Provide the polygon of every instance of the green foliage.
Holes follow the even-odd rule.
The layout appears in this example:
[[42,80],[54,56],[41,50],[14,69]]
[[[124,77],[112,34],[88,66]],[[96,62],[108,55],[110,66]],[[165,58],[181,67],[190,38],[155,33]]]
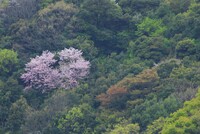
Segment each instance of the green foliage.
[[115,130],[113,130],[108,134],[123,134],[121,133],[126,134],[139,134],[139,132],[140,128],[138,124],[131,124],[123,125],[125,124],[121,125],[116,125],[114,129]]
[[169,41],[165,38],[161,37],[153,37],[141,36],[134,42],[130,42],[128,50],[130,54],[131,55],[139,57],[144,60],[151,60],[157,63],[158,62],[162,59],[163,59],[168,56],[169,52],[169,44],[168,46]]
[[147,129],[145,130],[144,134],[158,134],[162,129],[164,124],[165,118],[161,117],[159,119],[155,120],[152,124],[148,125]]
[[0,35],[3,35],[4,31],[3,23],[2,22],[0,18]]
[[14,23],[20,20],[21,19],[29,19],[37,12],[38,8],[38,1],[36,0],[29,1],[23,0],[17,0],[13,1],[9,0],[1,0],[2,2],[1,7],[0,5],[1,12],[0,17],[3,23],[5,28],[8,29]]
[[76,38],[71,40],[67,40],[66,43],[68,47],[71,47],[76,48],[80,50],[82,50],[83,54],[86,59],[90,59],[90,60],[95,58],[96,57],[98,53],[98,49],[94,46],[94,42],[88,39],[86,38],[88,37],[79,36]]
[[168,63],[164,63],[159,66],[157,70],[158,76],[163,79],[164,78],[166,78],[170,76],[170,74],[174,68],[178,67],[178,63],[177,62],[172,60],[173,61],[171,61]]
[[155,20],[147,17],[141,22],[143,23],[138,24],[137,27],[137,35],[140,36],[144,35],[147,36],[160,36],[165,32],[166,28],[164,25],[163,27],[162,20]]
[[112,131],[116,125],[121,125],[119,124],[123,125],[123,123],[129,124],[131,123],[126,121],[124,122],[125,119],[122,116],[124,115],[120,112],[116,111],[111,111],[108,109],[101,109],[101,110],[97,112],[98,117],[97,115],[96,120],[98,123],[98,124],[95,128],[94,134],[95,133],[104,133]]
[[[26,115],[25,123],[22,128],[22,132],[25,133],[30,133],[38,131],[38,132],[47,133],[53,133],[57,132],[57,133],[61,130],[59,130],[56,125],[57,121],[56,117],[61,118],[62,112],[64,112],[69,109],[73,107],[74,105],[79,104],[80,98],[79,94],[77,94],[73,91],[63,91],[59,90],[55,92],[54,93],[50,98],[47,98],[47,95],[35,94],[32,93],[27,95],[28,96],[25,97],[29,99],[27,100],[30,106],[37,110],[33,110]],[[39,106],[41,106],[42,105],[41,109]],[[45,102],[44,100],[45,98]]]
[[195,41],[191,39],[186,39],[179,41],[176,47],[176,50],[177,58],[184,58],[186,56],[190,56],[195,55],[196,50]]
[[63,0],[68,3],[73,3],[75,5],[80,7],[81,5],[84,1],[85,0]]
[[[9,80],[4,81],[4,82],[0,80],[0,110],[1,108],[0,115],[0,128],[4,130],[10,130],[12,126],[12,131],[16,131],[15,130],[14,126],[11,124],[14,123],[14,120],[10,119],[12,120],[8,119],[13,117],[10,116],[12,116],[11,113],[15,111],[12,111],[12,104],[16,102],[19,98],[20,100],[20,95],[22,95],[22,86],[19,85],[18,81],[12,78],[7,79]],[[18,117],[18,121],[21,120],[23,120],[20,115],[20,117]],[[16,126],[16,129],[19,129],[18,126]],[[17,114],[20,114],[20,110],[19,113]]]
[[43,8],[47,7],[48,5],[54,2],[54,0],[42,0],[40,3],[40,7]]
[[[11,46],[11,37],[9,36],[2,36],[0,39],[0,49],[6,48]],[[3,34],[2,33],[2,35],[3,35]]]
[[182,34],[184,38],[185,37],[196,39],[199,39],[199,33],[200,29],[199,24],[200,24],[199,17],[200,19],[199,11],[200,3],[196,3],[198,4],[191,4],[188,11],[181,14],[176,15],[173,19],[169,28],[168,33],[170,36],[174,36],[176,34]]
[[92,109],[89,105],[85,104],[83,104],[77,107],[74,107],[65,114],[64,117],[60,118],[58,122],[58,126],[57,126],[63,133],[67,133],[71,134],[73,133],[80,134],[84,134],[91,133],[94,128],[95,124],[96,126],[95,120],[95,116]]
[[180,78],[184,79],[183,78],[187,79],[191,79],[192,76],[191,75],[193,71],[192,68],[187,68],[183,66],[182,66],[178,68],[176,68],[171,72],[170,76],[171,78],[182,79]]
[[119,81],[129,74],[135,74],[133,75],[140,73],[143,69],[147,68],[147,67],[146,63],[142,62],[137,58],[129,58],[126,54],[122,53],[119,54],[115,53],[111,53],[111,55],[106,57],[104,56],[99,58],[92,61],[91,62],[92,64],[91,73],[92,71],[91,76],[92,77],[96,79],[90,79],[90,84],[93,85],[88,92],[92,92],[92,94],[99,94],[106,91],[107,89],[118,81]]
[[135,106],[136,107],[132,110],[131,111],[131,118],[133,123],[139,123],[140,126],[143,131],[147,126],[149,124],[160,117],[164,117],[168,116],[171,112],[176,111],[180,106],[180,105],[176,98],[172,96],[162,100],[157,100],[159,99],[155,97],[151,98],[153,99],[147,100],[143,103],[139,105]]
[[176,79],[168,78],[160,81],[158,86],[154,88],[154,91],[157,91],[157,96],[158,94],[159,98],[166,98],[171,94],[172,94],[177,98],[179,98],[179,100],[181,103],[187,100],[189,100],[194,97],[197,91],[197,84],[194,84],[194,82],[189,81],[183,78],[184,79]]
[[176,14],[180,13],[185,12],[189,9],[189,7],[192,2],[191,0],[165,0],[166,3],[170,6],[170,10]]
[[2,74],[11,73],[16,67],[18,63],[18,57],[17,53],[12,50],[4,49],[0,49],[0,74]]
[[[36,16],[31,20],[21,20],[14,24],[13,24],[10,32],[12,37],[14,38],[14,40],[12,43],[12,47],[13,47],[19,52],[21,57],[26,59],[30,54],[36,53],[40,53],[45,50],[50,50],[54,51],[56,50],[63,49],[65,46],[65,42],[66,38],[74,37],[74,35],[73,31],[75,27],[71,22],[75,19],[74,15],[77,13],[77,9],[72,5],[71,4],[67,4],[63,1],[59,1],[54,4],[51,4],[45,8],[39,11],[38,12]],[[26,56],[27,57],[22,57],[22,56]],[[67,31],[66,35],[65,31]]]
[[110,0],[96,0],[98,1],[92,0],[86,0],[82,3],[81,7],[81,11],[80,9],[79,15],[82,21],[80,21],[81,23],[81,33],[83,33],[90,36],[93,41],[94,41],[95,45],[101,48],[103,48],[105,54],[106,53],[110,53],[109,49],[119,50],[124,49],[127,45],[128,43],[126,39],[128,38],[129,40],[132,31],[132,27],[131,25],[131,30],[129,25],[131,24],[131,18],[128,16],[123,15],[121,7],[114,2],[116,1]]
[[9,0],[1,0],[0,3],[0,8],[4,8],[8,6],[9,2]]
[[180,133],[187,133],[185,134],[193,133],[197,133],[199,132],[199,128],[198,124],[200,120],[199,119],[199,112],[200,98],[200,94],[198,93],[195,98],[190,101],[186,102],[185,103],[183,108],[178,110],[178,111],[172,114],[171,115],[169,118],[166,118],[164,126],[161,132],[161,133],[165,134]]
[[[98,1],[90,0],[86,0],[83,2],[82,9],[81,13],[83,18],[86,19],[87,17],[87,20],[84,20],[88,23],[94,25],[98,28],[100,27],[107,28],[116,28],[117,24],[115,21],[119,21],[122,16],[122,12],[120,6],[116,5],[114,1],[110,0],[96,0]],[[108,25],[105,25],[106,24]]]
[[124,11],[124,12],[128,13],[132,15],[139,14],[146,15],[150,12],[155,10],[159,5],[160,4],[160,0],[130,0],[132,1],[128,0],[116,0],[122,8]]
[[26,101],[26,99],[21,96],[19,100],[18,100],[14,103],[12,104],[10,108],[10,112],[8,118],[8,128],[11,132],[15,132],[20,130],[21,125],[24,124],[26,115],[28,114],[28,111],[29,113],[31,109],[30,108]]
[[186,79],[192,81],[196,83],[199,83],[200,82],[199,75],[199,70],[200,72],[199,68],[200,64],[199,66],[199,62],[192,62],[191,60],[190,64],[192,65],[187,66],[189,65],[184,65],[183,67],[183,65],[178,68],[174,68],[170,75],[171,78],[180,79]]

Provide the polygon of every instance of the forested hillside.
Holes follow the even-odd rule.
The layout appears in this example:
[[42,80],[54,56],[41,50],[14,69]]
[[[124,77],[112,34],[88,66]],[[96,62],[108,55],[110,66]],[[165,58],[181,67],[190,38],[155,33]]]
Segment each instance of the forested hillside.
[[200,134],[200,129],[200,12],[200,0],[0,0],[0,134]]

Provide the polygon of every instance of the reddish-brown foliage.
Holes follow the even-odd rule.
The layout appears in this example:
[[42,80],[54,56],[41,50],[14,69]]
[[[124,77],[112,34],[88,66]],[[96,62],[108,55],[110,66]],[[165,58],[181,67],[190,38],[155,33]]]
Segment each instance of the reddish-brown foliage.
[[120,81],[116,84],[112,86],[107,90],[106,94],[104,93],[101,94],[97,96],[97,100],[99,100],[100,101],[102,106],[107,106],[114,101],[119,99],[121,97],[128,94],[132,95],[134,90],[135,91],[140,92],[140,95],[133,95],[134,98],[137,99],[142,96],[150,92],[151,92],[152,87],[156,85],[156,82],[159,78],[157,72],[155,68],[151,69],[147,69],[142,72],[139,74],[133,77],[126,77]]

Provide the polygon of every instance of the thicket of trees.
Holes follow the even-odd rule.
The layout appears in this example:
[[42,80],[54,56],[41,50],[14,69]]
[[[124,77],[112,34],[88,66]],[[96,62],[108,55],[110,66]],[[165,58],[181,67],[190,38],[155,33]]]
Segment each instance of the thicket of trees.
[[19,134],[24,133],[61,134],[65,133],[74,134],[119,134],[140,133],[149,134],[198,133],[200,129],[199,113],[200,105],[199,99],[200,71],[200,0],[194,0],[0,0],[0,133]]

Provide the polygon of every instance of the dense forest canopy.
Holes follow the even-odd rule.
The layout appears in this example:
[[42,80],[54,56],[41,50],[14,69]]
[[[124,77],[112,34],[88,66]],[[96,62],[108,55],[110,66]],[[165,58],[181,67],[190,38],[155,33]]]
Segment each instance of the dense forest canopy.
[[195,0],[0,0],[0,134],[33,134],[37,133],[46,134],[158,134],[198,134],[200,130],[200,92],[199,88],[200,82],[200,0]]

